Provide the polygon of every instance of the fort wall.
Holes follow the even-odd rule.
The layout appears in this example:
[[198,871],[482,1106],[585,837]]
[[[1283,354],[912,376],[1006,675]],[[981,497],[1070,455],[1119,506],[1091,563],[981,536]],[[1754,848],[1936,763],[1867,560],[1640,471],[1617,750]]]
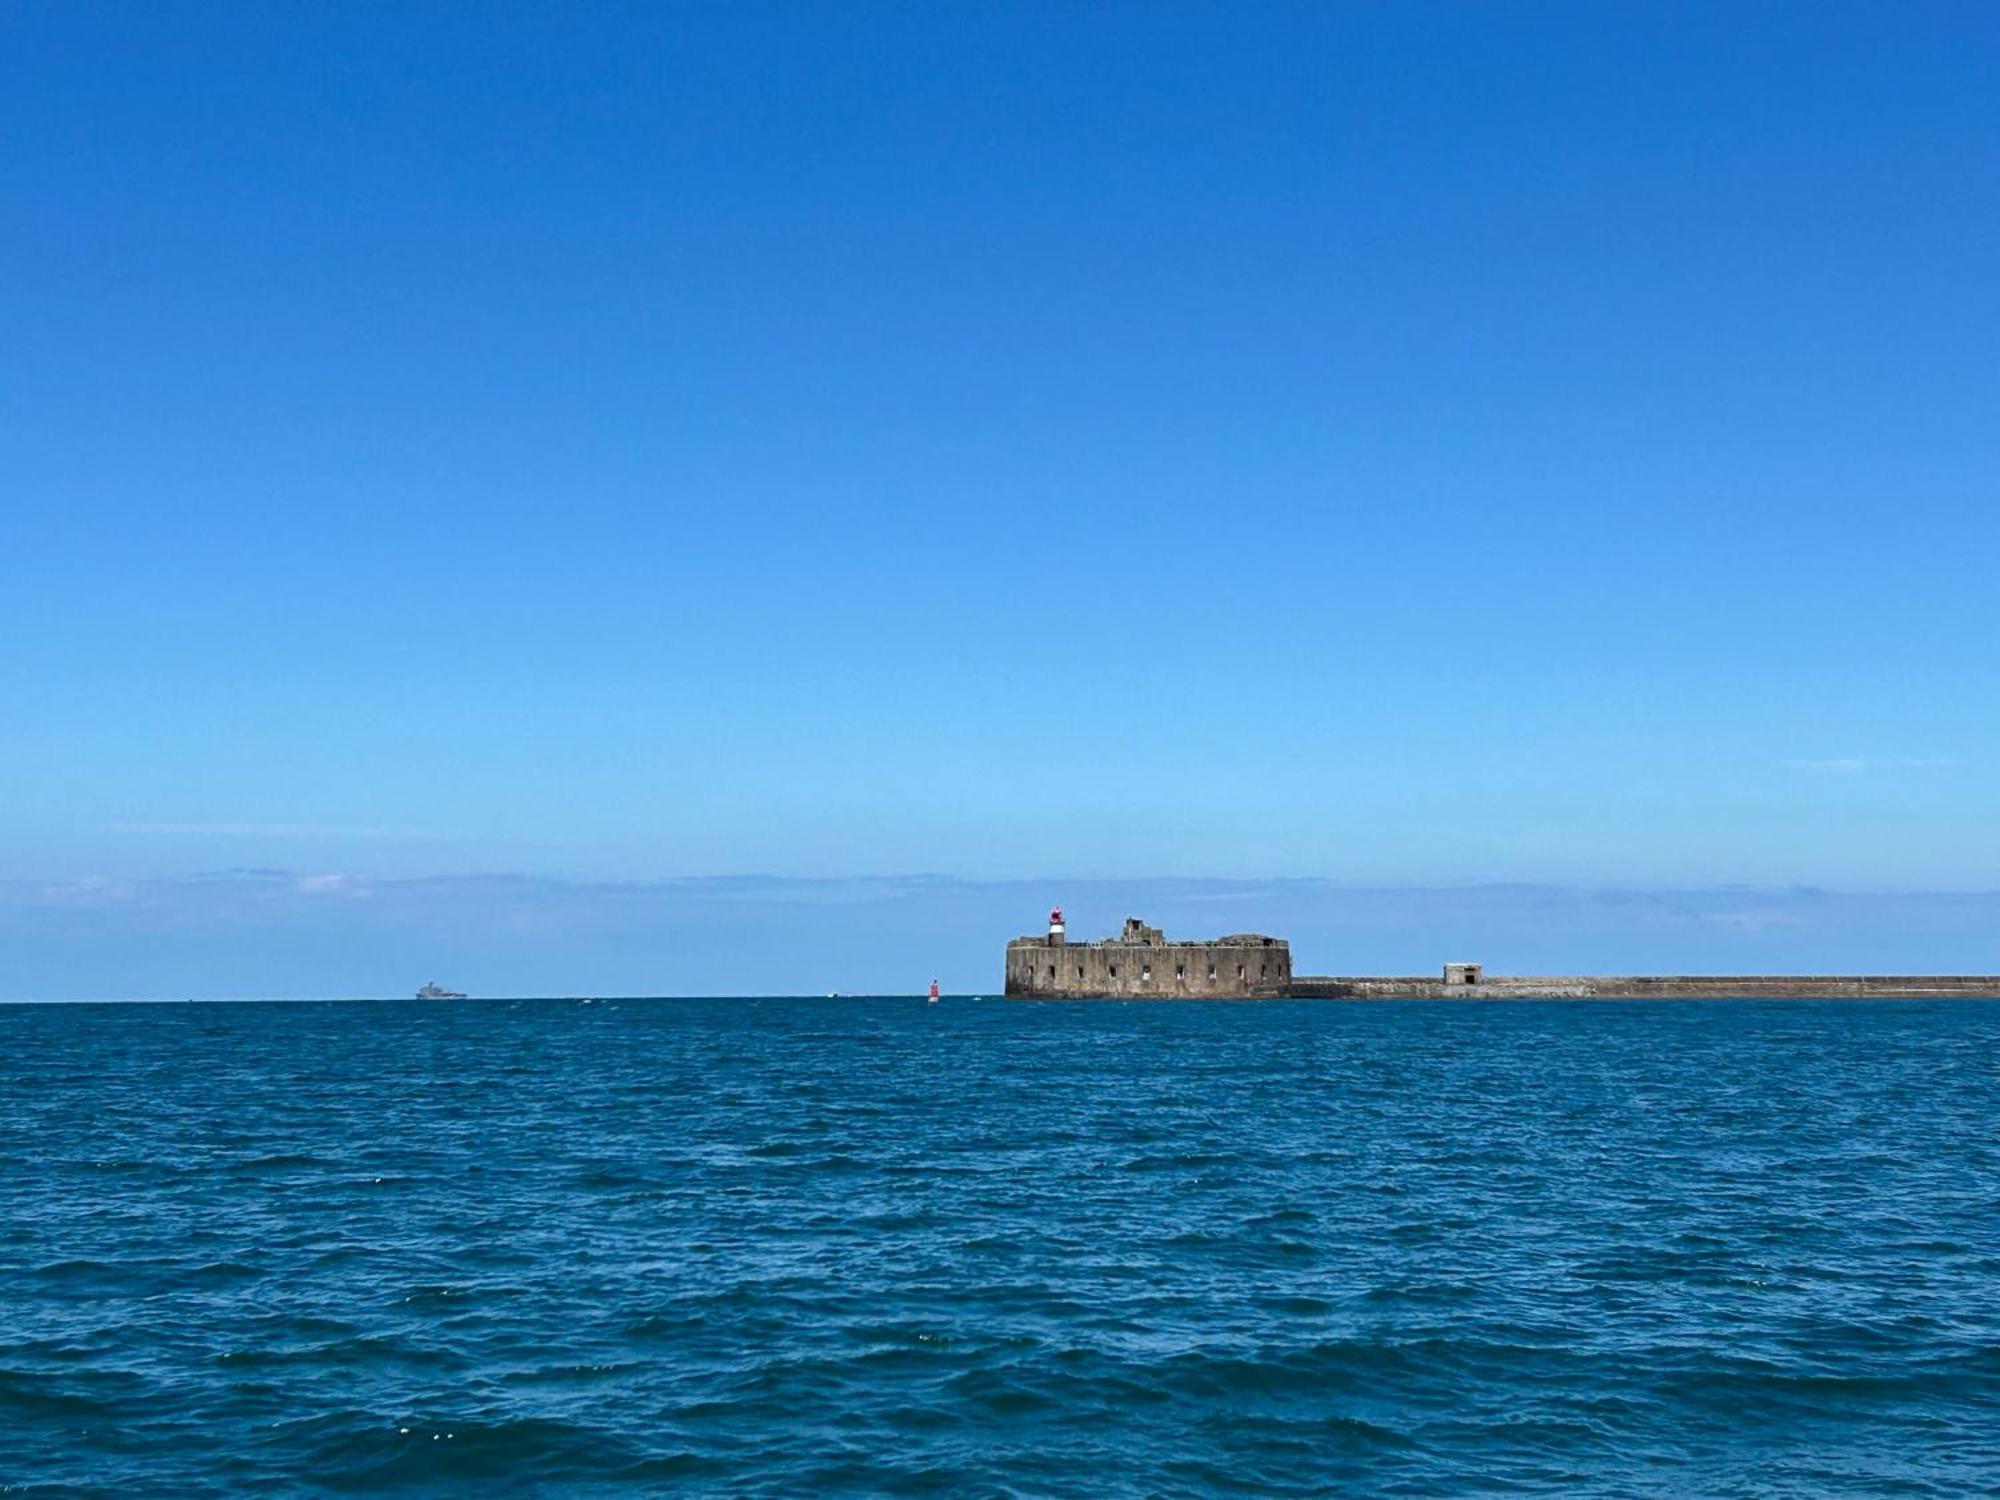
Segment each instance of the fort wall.
[[1252,934],[1204,942],[1168,942],[1154,929],[1127,924],[1146,936],[1137,941],[1070,943],[1054,937],[1025,937],[1012,940],[1006,950],[1005,995],[1017,998],[1072,999],[1270,999],[1286,997],[1294,988],[1289,947],[1283,940]]

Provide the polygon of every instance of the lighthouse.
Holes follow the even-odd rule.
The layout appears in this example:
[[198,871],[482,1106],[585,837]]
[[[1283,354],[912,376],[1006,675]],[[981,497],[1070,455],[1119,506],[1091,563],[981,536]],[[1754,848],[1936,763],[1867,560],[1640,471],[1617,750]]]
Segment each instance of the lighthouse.
[[1064,917],[1060,905],[1052,908],[1049,921],[1049,944],[1060,945],[1066,942]]

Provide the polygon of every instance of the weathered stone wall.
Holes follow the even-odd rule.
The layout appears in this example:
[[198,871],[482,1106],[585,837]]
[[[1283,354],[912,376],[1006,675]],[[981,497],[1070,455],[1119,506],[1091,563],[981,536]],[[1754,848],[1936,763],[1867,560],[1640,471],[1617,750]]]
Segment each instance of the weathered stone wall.
[[1033,937],[1011,941],[1006,952],[1005,994],[1010,997],[1060,999],[1238,999],[1283,998],[1293,987],[1289,947],[1285,941],[1261,937],[1222,942],[1139,944],[1109,943],[1057,943]]
[[1296,998],[1353,999],[1467,999],[1596,998],[1600,999],[1777,998],[2000,998],[2000,976],[1485,976],[1476,984],[1445,984],[1435,977],[1298,976],[1289,993]]

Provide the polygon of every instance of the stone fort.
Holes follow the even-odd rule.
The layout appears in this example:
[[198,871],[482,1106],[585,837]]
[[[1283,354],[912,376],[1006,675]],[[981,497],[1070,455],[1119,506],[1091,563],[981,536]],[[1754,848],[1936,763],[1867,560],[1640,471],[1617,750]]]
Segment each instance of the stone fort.
[[1207,941],[1169,942],[1160,929],[1128,917],[1119,936],[1098,942],[1068,943],[1061,910],[1054,910],[1047,935],[1018,937],[1006,945],[1005,992],[1008,997],[1061,999],[1280,998],[1291,994],[1293,976],[1288,942],[1260,934],[1238,934]]

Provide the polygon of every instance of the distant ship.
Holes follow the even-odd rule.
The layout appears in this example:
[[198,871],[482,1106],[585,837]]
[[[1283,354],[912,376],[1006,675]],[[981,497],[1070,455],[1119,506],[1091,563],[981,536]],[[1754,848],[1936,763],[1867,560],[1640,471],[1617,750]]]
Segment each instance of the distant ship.
[[465,993],[441,987],[433,981],[425,984],[416,993],[416,998],[442,1000],[468,998]]

